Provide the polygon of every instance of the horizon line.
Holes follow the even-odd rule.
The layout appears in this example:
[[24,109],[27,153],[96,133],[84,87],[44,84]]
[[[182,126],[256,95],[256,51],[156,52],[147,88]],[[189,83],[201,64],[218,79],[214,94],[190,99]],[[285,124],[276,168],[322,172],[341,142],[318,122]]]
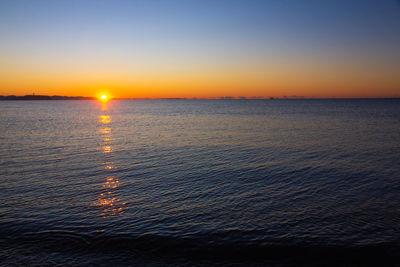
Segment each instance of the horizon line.
[[[271,97],[257,96],[250,97],[238,96],[223,96],[219,97],[136,97],[114,97],[109,100],[304,100],[343,99],[400,99],[400,96],[393,96],[371,97],[316,97],[294,96]],[[25,95],[21,96],[13,95],[0,95],[0,99],[5,101],[10,100],[98,100],[98,97],[88,96],[72,96],[50,95]]]

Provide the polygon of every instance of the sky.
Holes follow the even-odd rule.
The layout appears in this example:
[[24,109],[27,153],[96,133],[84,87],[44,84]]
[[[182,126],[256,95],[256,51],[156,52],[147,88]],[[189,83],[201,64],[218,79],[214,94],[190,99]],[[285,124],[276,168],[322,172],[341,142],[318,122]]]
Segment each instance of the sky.
[[400,0],[244,0],[152,1],[52,0],[44,1],[0,0],[0,95],[18,95],[33,94],[80,96],[95,96],[102,92],[106,92],[115,97],[146,98],[185,97],[189,98],[248,97],[277,97],[292,96],[316,98],[345,97],[400,97]]

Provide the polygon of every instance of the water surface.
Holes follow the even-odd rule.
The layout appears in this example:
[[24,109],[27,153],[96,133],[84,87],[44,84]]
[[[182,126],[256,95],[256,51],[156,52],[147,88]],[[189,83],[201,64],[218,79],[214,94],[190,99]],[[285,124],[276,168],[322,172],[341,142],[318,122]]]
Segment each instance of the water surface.
[[279,264],[327,262],[363,264],[385,257],[398,262],[400,239],[400,100],[180,100],[114,101],[104,104],[92,101],[0,101],[0,247],[0,259],[7,264],[58,264],[87,265],[115,264],[124,265],[209,264],[213,262],[236,264],[264,263]]

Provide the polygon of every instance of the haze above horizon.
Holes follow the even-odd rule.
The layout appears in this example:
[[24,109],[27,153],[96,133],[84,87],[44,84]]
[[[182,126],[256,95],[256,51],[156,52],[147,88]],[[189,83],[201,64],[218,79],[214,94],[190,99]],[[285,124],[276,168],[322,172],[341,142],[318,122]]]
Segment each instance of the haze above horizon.
[[285,0],[253,1],[5,1],[0,1],[0,95],[23,95],[32,94],[77,96],[97,96],[104,91],[117,98],[193,98],[212,98],[225,96],[240,97],[276,97],[291,96],[314,97],[400,97],[400,2],[393,0],[353,0],[321,1],[314,0],[294,1]]

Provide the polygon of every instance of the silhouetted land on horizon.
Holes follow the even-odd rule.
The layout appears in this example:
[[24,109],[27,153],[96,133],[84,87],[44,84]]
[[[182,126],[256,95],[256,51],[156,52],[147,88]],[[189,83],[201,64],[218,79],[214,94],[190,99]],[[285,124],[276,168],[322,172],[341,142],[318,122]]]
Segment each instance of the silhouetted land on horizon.
[[[265,97],[259,96],[247,97],[239,96],[241,97],[225,96],[220,97],[210,98],[195,98],[197,97],[190,98],[184,98],[186,97],[178,98],[180,97],[162,98],[112,98],[115,100],[152,100],[156,99],[163,100],[189,100],[206,99],[227,100],[250,99],[289,99],[305,99],[304,97],[294,96],[285,96],[281,98],[275,97]],[[22,96],[10,95],[6,96],[0,95],[0,100],[96,100],[96,97],[91,97],[75,96],[71,97],[67,96],[63,96],[33,95],[28,95]]]
[[11,95],[7,96],[0,96],[0,100],[94,100],[97,98],[93,97],[89,97],[75,96],[71,97],[65,96],[58,96],[38,95],[30,95],[20,96]]

